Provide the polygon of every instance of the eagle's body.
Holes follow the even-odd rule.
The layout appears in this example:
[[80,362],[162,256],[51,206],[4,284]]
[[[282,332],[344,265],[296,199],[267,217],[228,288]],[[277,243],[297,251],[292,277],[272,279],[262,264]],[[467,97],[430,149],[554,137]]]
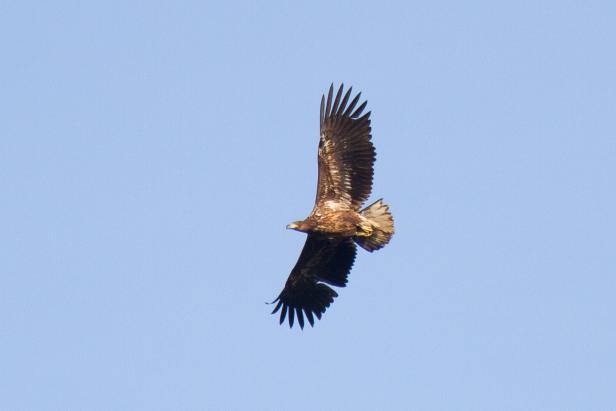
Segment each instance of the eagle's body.
[[318,177],[317,192],[314,209],[306,219],[290,224],[286,227],[307,233],[308,237],[298,261],[292,271],[281,294],[274,302],[278,302],[273,313],[281,309],[280,324],[289,315],[289,326],[293,326],[295,314],[302,329],[305,314],[310,324],[314,324],[314,314],[318,319],[338,294],[326,284],[344,287],[355,258],[357,244],[369,251],[377,250],[389,242],[394,231],[392,218],[387,206],[380,200],[363,209],[359,209],[371,193],[375,151],[371,141],[370,112],[360,117],[367,102],[354,109],[359,100],[360,93],[347,105],[351,92],[351,88],[342,97],[343,85],[339,88],[334,100],[332,84],[325,104],[325,95],[321,99],[320,122],[320,137],[318,153]]
[[371,232],[371,227],[368,220],[356,211],[342,208],[332,205],[318,208],[309,215],[305,220],[287,225],[288,227],[302,232],[327,235],[333,235],[346,237],[363,236],[368,236]]

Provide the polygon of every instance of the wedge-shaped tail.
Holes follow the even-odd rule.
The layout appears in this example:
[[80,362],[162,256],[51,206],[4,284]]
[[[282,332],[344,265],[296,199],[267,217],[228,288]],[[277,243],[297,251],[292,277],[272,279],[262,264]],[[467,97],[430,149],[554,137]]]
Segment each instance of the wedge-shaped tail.
[[355,237],[354,239],[356,243],[366,250],[371,252],[379,249],[385,246],[390,240],[394,233],[393,217],[389,211],[389,206],[380,199],[364,209],[360,212],[362,216],[369,220],[373,227],[372,235],[368,237]]

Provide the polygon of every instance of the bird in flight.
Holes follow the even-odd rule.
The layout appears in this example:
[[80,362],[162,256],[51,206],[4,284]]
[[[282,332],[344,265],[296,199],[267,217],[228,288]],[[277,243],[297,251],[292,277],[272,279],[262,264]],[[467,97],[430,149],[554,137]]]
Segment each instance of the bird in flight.
[[273,302],[277,304],[271,314],[280,311],[280,325],[288,318],[289,326],[293,327],[295,316],[302,330],[304,326],[304,314],[312,327],[315,315],[318,320],[338,295],[330,286],[345,287],[356,256],[356,243],[369,252],[380,249],[389,242],[394,232],[393,219],[388,206],[381,199],[362,209],[362,205],[368,198],[371,192],[376,151],[371,141],[370,111],[362,115],[368,101],[357,106],[361,93],[357,94],[349,103],[352,87],[343,94],[344,85],[340,85],[334,97],[334,88],[332,83],[326,99],[322,96],[320,108],[320,137],[318,149],[318,182],[314,208],[306,219],[290,223],[287,228],[307,233],[307,239],[297,262],[290,274],[282,291]]

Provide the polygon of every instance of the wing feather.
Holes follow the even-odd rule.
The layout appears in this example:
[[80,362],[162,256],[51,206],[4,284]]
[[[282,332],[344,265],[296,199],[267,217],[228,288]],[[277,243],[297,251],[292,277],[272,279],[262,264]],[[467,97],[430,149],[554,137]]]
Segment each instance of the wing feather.
[[348,117],[355,107],[359,100],[361,96],[361,92],[359,93],[358,93],[349,106],[343,114],[343,117]]
[[320,137],[318,155],[318,176],[317,193],[315,203],[317,207],[327,201],[332,200],[356,210],[366,201],[371,192],[373,175],[373,167],[376,155],[371,139],[370,112],[360,116],[368,103],[365,101],[355,109],[360,97],[360,93],[347,105],[351,92],[350,88],[343,97],[344,85],[341,85],[334,98],[332,84],[329,89],[326,104],[324,94],[321,99],[320,120]]
[[292,327],[296,316],[300,327],[304,327],[304,314],[312,327],[314,323],[314,315],[320,320],[322,315],[338,295],[329,285],[345,287],[348,275],[353,265],[356,253],[356,246],[350,238],[338,238],[332,239],[309,234],[303,249],[297,262],[287,280],[284,288],[276,300],[277,304],[271,314],[273,314],[280,310],[280,323],[282,324],[287,316],[290,327]]

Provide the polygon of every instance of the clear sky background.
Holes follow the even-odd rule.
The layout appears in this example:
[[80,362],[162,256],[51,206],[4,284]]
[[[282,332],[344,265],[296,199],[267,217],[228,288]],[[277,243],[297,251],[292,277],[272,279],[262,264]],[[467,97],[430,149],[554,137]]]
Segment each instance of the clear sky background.
[[[616,409],[616,52],[616,5],[613,1],[417,2],[14,2],[0,4],[0,410],[315,409],[517,410]],[[373,199],[385,197],[395,217],[397,233],[386,249],[370,254],[360,250],[348,286],[313,329],[281,327],[265,303],[277,297],[306,237],[284,228],[289,221],[304,218],[312,208],[315,191],[319,101],[331,82],[351,85],[369,100],[377,158]]]

